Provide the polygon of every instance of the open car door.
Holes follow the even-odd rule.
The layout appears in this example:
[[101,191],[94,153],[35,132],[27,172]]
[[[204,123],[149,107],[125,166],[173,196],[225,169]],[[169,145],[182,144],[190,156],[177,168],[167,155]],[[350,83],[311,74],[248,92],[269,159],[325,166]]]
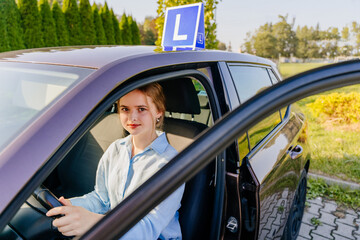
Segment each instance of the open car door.
[[[149,180],[121,203],[87,233],[81,239],[112,239],[121,237],[125,233],[151,210],[181,185],[192,177],[210,162],[218,154],[222,151],[249,128],[274,112],[291,103],[306,97],[320,92],[354,84],[360,83],[360,60],[345,62],[320,68],[303,73],[285,80],[275,85],[249,100],[233,111],[228,114],[214,125],[198,137],[196,141],[179,154],[168,164],[158,172]],[[219,231],[212,238],[219,238],[221,229],[219,225]]]

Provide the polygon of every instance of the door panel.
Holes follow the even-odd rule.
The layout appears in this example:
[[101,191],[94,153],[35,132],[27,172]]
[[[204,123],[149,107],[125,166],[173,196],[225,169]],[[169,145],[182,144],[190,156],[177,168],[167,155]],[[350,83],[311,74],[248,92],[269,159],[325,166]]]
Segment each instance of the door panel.
[[285,225],[292,201],[300,176],[302,165],[301,155],[294,157],[290,154],[295,146],[301,145],[305,148],[304,144],[297,141],[303,127],[303,122],[296,112],[292,112],[290,117],[284,120],[274,131],[277,131],[267,142],[250,160],[250,164],[255,173],[260,185],[259,192],[260,206],[259,239],[274,238],[281,236],[283,231],[283,226]]

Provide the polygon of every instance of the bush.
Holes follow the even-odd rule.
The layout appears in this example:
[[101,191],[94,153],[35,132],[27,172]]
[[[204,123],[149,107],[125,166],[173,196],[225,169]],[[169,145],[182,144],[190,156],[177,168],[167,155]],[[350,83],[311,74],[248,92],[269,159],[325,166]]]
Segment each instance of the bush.
[[312,103],[306,105],[310,108],[310,109],[315,117],[320,117],[320,120],[326,121],[327,120],[332,120],[341,123],[349,124],[350,123],[356,123],[360,121],[360,93],[354,92],[348,93],[333,93],[326,95],[322,95],[318,98]]

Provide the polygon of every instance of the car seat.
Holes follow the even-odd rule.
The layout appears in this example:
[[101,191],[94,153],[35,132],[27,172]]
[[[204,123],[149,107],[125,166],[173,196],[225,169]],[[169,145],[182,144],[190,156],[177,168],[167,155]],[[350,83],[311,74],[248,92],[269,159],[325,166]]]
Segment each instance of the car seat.
[[[214,175],[214,162],[202,170],[185,184],[185,189],[181,204],[182,205],[179,211],[179,217],[182,233],[183,240],[198,239],[207,239],[210,232],[210,228],[213,204],[213,189],[212,182]],[[165,81],[160,83],[163,87],[166,99],[166,108],[170,116],[174,113],[183,113],[193,115],[200,114],[201,111],[199,99],[195,88],[191,78],[182,78],[180,79]],[[167,116],[164,120],[164,130],[167,134],[168,141],[179,152],[192,142],[195,137],[205,129],[207,125],[193,121],[182,119],[177,119]]]

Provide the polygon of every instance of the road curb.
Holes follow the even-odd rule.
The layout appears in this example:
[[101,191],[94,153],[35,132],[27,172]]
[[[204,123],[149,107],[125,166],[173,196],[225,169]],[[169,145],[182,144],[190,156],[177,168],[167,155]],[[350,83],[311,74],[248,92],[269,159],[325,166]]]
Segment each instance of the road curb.
[[309,176],[313,178],[318,179],[318,178],[322,179],[329,185],[338,185],[344,188],[349,188],[353,190],[360,190],[360,184],[355,183],[342,180],[332,178],[316,174],[312,173],[308,173],[308,177]]

